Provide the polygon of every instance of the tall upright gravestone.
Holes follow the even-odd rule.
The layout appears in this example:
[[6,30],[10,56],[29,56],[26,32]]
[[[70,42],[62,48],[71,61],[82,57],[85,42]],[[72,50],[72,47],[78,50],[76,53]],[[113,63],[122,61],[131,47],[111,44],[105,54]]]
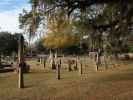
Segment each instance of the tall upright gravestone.
[[18,44],[18,56],[19,66],[18,64],[19,73],[18,86],[20,88],[24,88],[24,84],[23,73],[23,66],[24,56],[23,52],[24,54],[24,37],[22,35],[19,37]]

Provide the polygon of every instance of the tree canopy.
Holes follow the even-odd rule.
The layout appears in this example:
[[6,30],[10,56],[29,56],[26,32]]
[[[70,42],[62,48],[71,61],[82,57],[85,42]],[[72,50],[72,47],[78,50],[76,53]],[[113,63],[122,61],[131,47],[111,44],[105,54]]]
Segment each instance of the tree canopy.
[[3,54],[11,54],[12,52],[16,52],[17,54],[18,50],[18,41],[20,34],[16,34],[18,33],[12,35],[11,33],[7,32],[0,32],[0,53]]
[[[47,32],[45,33],[47,37],[47,39],[45,38],[45,44],[48,44],[47,40],[48,41],[49,41],[49,46],[52,47],[51,41],[55,40],[57,41],[53,43],[59,44],[63,46],[61,41],[65,40],[65,38],[69,39],[70,39],[69,34],[77,33],[82,34],[82,35],[79,35],[82,41],[83,35],[83,34],[88,35],[92,45],[93,45],[93,48],[100,48],[105,50],[107,49],[116,52],[122,49],[120,47],[127,45],[126,43],[128,35],[132,33],[131,26],[132,28],[133,22],[133,1],[131,0],[30,0],[31,6],[32,4],[32,8],[31,12],[25,14],[24,13],[22,18],[28,14],[32,15],[27,18],[24,18],[24,19],[28,20],[28,18],[31,18],[32,25],[37,27],[32,27],[33,31],[36,31],[39,25],[38,23],[42,24],[47,28]],[[20,21],[21,25],[31,25],[29,24],[25,24]],[[63,34],[62,36],[58,34],[60,33]],[[48,38],[48,34],[50,38],[52,39]],[[63,37],[64,35],[66,37],[64,38]],[[57,48],[57,45],[56,47],[53,48]],[[69,40],[68,43],[69,45]]]

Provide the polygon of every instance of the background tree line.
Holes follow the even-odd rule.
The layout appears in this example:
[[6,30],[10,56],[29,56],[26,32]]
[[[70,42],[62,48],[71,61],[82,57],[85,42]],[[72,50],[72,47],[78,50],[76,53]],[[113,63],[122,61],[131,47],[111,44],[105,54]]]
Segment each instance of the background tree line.
[[[32,6],[32,10],[29,12],[23,12],[20,17],[20,24],[21,28],[26,29],[24,28],[28,27],[28,32],[33,35],[36,33],[40,25],[43,25],[43,30],[46,30],[44,34],[46,35],[44,36],[45,40],[44,43],[47,48],[55,49],[56,48],[62,48],[62,46],[66,46],[69,44],[73,44],[73,42],[68,39],[67,44],[65,44],[65,40],[69,35],[69,34],[78,36],[80,37],[77,42],[78,43],[82,42],[84,36],[88,36],[88,42],[90,51],[98,51],[98,49],[105,52],[103,53],[106,54],[112,54],[116,56],[120,53],[128,52],[128,39],[131,35],[132,37],[133,17],[133,1],[131,0],[100,0],[30,0],[30,2]],[[64,34],[65,38],[62,38],[60,34]],[[54,40],[51,35],[51,34],[54,35]],[[50,41],[47,43],[48,39]],[[62,43],[60,40],[61,37]],[[49,44],[52,43],[54,44]]]

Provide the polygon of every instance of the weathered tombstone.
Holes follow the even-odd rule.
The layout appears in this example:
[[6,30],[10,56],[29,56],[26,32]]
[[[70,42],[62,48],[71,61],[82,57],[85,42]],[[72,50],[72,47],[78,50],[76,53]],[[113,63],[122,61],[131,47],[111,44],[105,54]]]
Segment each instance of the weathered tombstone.
[[43,62],[43,66],[45,70],[46,64],[46,59],[44,57]]
[[79,75],[82,75],[83,73],[83,66],[82,62],[80,62],[79,71]]
[[53,70],[57,69],[56,68],[56,61],[54,60],[56,60],[53,53],[50,53],[49,60],[50,66],[52,69]]
[[108,57],[105,55],[103,55],[103,61],[106,69],[108,69],[108,64],[107,63]]
[[60,80],[60,74],[61,62],[61,58],[57,64],[57,79]]
[[39,57],[39,62],[41,65],[41,57]]
[[96,52],[95,57],[96,64],[97,68],[97,72],[101,63],[101,60],[99,55],[98,52]]
[[18,65],[19,76],[18,87],[20,88],[24,88],[24,84],[23,73],[22,68],[23,70],[22,66],[23,68],[23,64],[22,64],[24,60],[23,54],[24,44],[24,40],[23,36],[20,36],[18,44],[19,44],[18,50],[18,54],[19,66]]
[[69,58],[68,60],[68,71],[72,71],[72,67],[71,69],[72,65],[72,62]]
[[52,70],[56,70],[56,67],[55,60],[54,58],[51,62]]
[[39,60],[40,64],[44,63],[43,62],[42,57],[40,57]]
[[75,60],[74,70],[76,70],[74,71],[78,70],[78,55]]

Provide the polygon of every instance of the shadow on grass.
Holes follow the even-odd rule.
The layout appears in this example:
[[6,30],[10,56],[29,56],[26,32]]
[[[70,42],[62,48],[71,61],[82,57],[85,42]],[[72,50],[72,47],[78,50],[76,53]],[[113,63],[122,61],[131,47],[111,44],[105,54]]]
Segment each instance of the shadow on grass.
[[8,68],[10,69],[0,69],[0,73],[13,72],[15,70],[12,68]]
[[27,74],[49,74],[47,73],[51,74],[49,73],[54,73],[54,71],[50,70],[32,70]]

